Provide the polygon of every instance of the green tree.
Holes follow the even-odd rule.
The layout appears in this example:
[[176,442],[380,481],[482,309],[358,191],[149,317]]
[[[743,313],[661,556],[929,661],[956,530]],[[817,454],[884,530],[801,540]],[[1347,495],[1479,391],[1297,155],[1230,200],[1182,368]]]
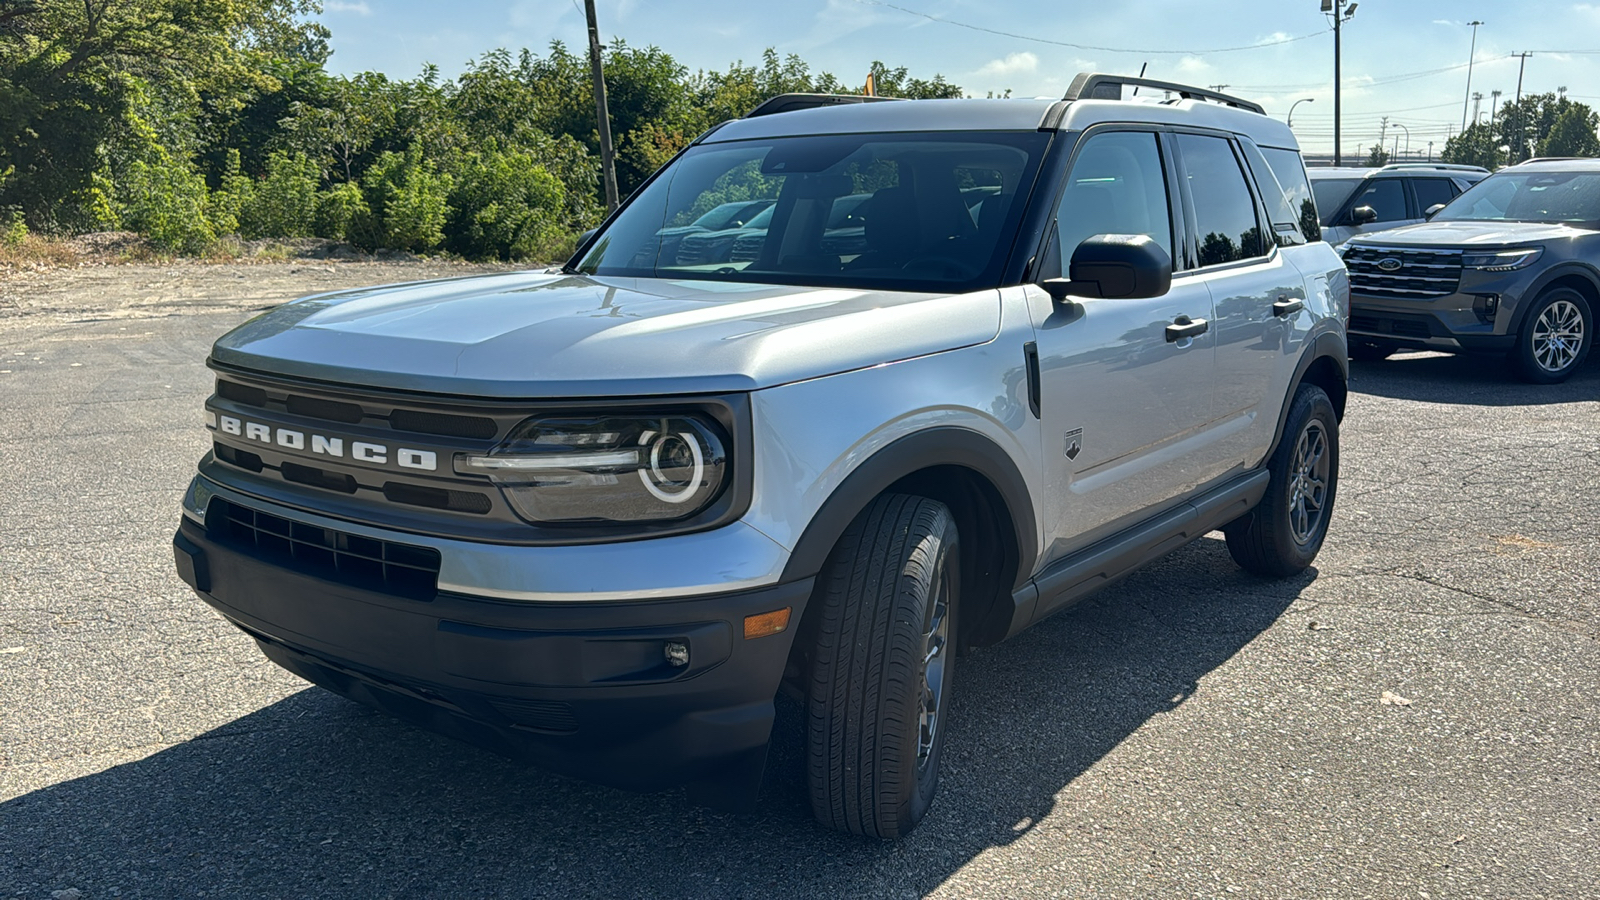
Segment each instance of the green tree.
[[1370,150],[1366,160],[1365,165],[1375,167],[1386,165],[1389,159],[1389,155],[1381,144],[1375,144]]
[[1545,138],[1538,146],[1538,155],[1546,156],[1600,157],[1600,136],[1596,133],[1600,125],[1600,116],[1584,104],[1573,103],[1558,115]]
[[1441,161],[1447,163],[1480,166],[1492,170],[1505,163],[1505,153],[1501,149],[1499,137],[1488,123],[1474,123],[1462,132],[1450,138],[1440,156]]

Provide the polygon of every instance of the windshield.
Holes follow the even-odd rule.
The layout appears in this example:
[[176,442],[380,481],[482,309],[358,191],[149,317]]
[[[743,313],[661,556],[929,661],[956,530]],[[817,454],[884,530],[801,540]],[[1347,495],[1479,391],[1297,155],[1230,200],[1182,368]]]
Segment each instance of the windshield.
[[1478,183],[1459,196],[1435,216],[1433,221],[1514,221],[1556,223],[1600,223],[1600,172],[1502,171]]
[[740,227],[748,220],[765,210],[772,202],[768,200],[752,202],[735,202],[722,204],[705,213],[693,222],[691,227],[707,230],[720,230],[732,227]]
[[1312,186],[1316,208],[1321,212],[1321,225],[1332,227],[1334,218],[1351,195],[1355,188],[1362,183],[1363,179],[1359,178],[1349,179],[1312,179]]
[[[688,151],[637,195],[596,239],[576,267],[582,273],[606,276],[678,278],[952,292],[997,286],[1023,206],[1050,135],[1041,133],[950,133],[814,136],[698,145]],[[761,212],[741,224],[731,216],[725,226],[681,235],[682,226],[700,222],[710,211],[737,203],[760,204]]]

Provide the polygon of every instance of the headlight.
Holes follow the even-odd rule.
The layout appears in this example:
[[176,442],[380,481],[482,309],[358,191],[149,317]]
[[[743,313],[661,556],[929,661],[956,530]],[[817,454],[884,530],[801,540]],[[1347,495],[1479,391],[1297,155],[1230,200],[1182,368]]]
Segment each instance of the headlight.
[[1462,267],[1494,272],[1502,272],[1516,270],[1531,264],[1542,255],[1542,248],[1525,248],[1519,249],[1482,252],[1467,252],[1462,256]]
[[717,424],[696,414],[672,414],[653,416],[615,416],[599,418],[537,417],[518,424],[501,444],[486,455],[461,454],[455,459],[458,473],[486,476],[501,489],[519,516],[536,524],[588,524],[661,522],[686,519],[706,509],[722,494],[727,482],[726,440]]

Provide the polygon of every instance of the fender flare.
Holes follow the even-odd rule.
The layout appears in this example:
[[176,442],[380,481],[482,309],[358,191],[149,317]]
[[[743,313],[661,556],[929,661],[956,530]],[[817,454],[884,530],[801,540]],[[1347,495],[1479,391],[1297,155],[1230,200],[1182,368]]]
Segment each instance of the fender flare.
[[[1543,273],[1529,286],[1520,299],[1515,327],[1508,328],[1508,334],[1515,335],[1520,334],[1525,326],[1534,301],[1556,280],[1572,276],[1576,276],[1588,282],[1596,296],[1600,296],[1600,272],[1581,262],[1573,261],[1561,264]],[[1600,309],[1592,309],[1591,313],[1600,315]]]
[[[1342,380],[1347,384],[1349,375],[1348,358],[1348,344],[1344,334],[1329,329],[1316,337],[1302,354],[1279,412],[1278,420],[1268,457],[1275,451],[1282,438],[1294,397],[1311,366],[1320,359],[1327,358],[1336,366]],[[1343,402],[1338,398],[1333,398],[1341,417],[1343,413]]]
[[978,432],[958,426],[939,426],[898,438],[864,460],[836,488],[810,520],[790,556],[780,579],[784,583],[818,575],[835,545],[851,523],[880,494],[896,482],[920,470],[938,466],[958,466],[975,472],[995,488],[1013,528],[1018,556],[1017,584],[1030,577],[1037,555],[1037,535],[1034,509],[1027,483],[1011,456],[990,438]]

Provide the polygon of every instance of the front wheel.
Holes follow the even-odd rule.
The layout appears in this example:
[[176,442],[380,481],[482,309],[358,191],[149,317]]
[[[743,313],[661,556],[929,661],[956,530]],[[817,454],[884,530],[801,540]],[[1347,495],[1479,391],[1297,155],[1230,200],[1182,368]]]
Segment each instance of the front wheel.
[[952,515],[944,504],[922,497],[893,494],[880,497],[846,529],[819,584],[821,610],[808,687],[807,763],[809,790],[814,815],[822,823],[836,829],[879,838],[900,838],[912,830],[928,809],[935,794],[949,701],[959,588],[958,534]]
[[1510,357],[1515,372],[1522,380],[1538,384],[1552,384],[1564,381],[1572,375],[1588,354],[1593,340],[1593,319],[1589,303],[1579,292],[1566,287],[1555,287],[1540,295],[1529,312]]
[[1300,573],[1312,563],[1326,537],[1337,488],[1339,454],[1337,414],[1325,392],[1317,385],[1302,384],[1295,393],[1281,441],[1267,463],[1271,482],[1257,508],[1224,528],[1228,548],[1235,561],[1248,572],[1271,577],[1283,577]]

